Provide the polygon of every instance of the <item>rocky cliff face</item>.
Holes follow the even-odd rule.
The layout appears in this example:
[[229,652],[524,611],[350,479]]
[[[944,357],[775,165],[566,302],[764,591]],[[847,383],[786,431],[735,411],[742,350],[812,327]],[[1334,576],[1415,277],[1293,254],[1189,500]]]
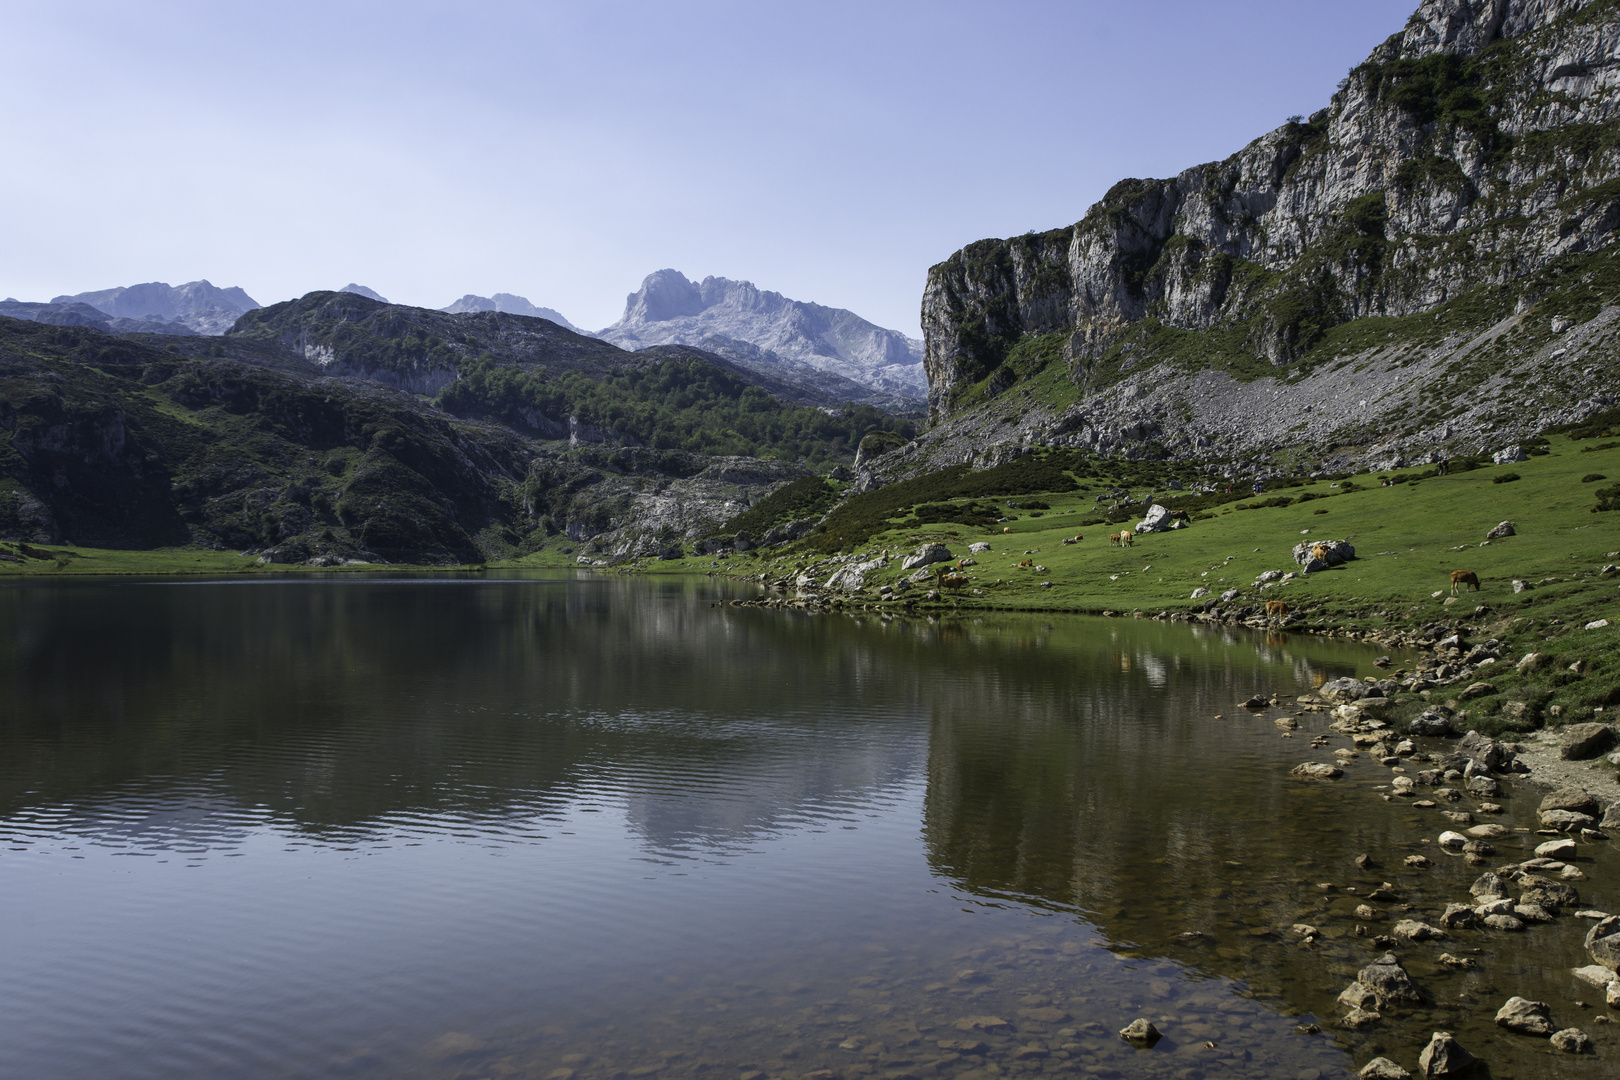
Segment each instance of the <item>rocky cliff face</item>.
[[759,290],[750,282],[711,277],[694,283],[677,271],[666,269],[647,276],[640,290],[627,298],[625,314],[618,323],[600,332],[600,337],[630,349],[673,343],[694,345],[720,352],[732,346],[739,362],[747,363],[750,347],[761,351],[764,362],[779,362],[784,374],[811,377],[817,372],[838,377],[823,388],[836,393],[843,379],[901,400],[920,400],[926,389],[919,344],[898,332],[879,327],[846,310],[793,300],[774,292]]
[[[50,305],[85,304],[115,319],[154,324],[177,323],[187,331],[204,334],[224,334],[242,314],[261,306],[239,287],[220,288],[203,279],[174,287],[160,281],[53,298]],[[128,326],[114,324],[113,330],[127,330]],[[165,327],[171,333],[175,328]]]
[[[1191,369],[1220,370],[1235,378],[1286,377],[1342,324],[1367,317],[1408,316],[1464,300],[1482,287],[1508,287],[1590,252],[1608,252],[1620,226],[1620,4],[1606,0],[1426,0],[1406,25],[1349,74],[1327,108],[1279,127],[1224,161],[1201,165],[1168,179],[1121,181],[1073,227],[970,245],[930,270],[922,306],[931,417],[938,420],[1061,361],[1083,394],[1161,363],[1160,380]],[[1566,348],[1564,363],[1574,367],[1589,358]],[[1538,301],[1526,293],[1514,305],[1522,315]]]

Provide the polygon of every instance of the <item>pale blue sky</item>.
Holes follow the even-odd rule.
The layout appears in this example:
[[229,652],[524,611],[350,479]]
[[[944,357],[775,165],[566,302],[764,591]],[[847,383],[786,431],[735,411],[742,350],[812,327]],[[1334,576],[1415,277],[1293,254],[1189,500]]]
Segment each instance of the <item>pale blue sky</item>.
[[926,268],[972,240],[1071,224],[1120,177],[1165,175],[1228,154],[1293,115],[1321,108],[1345,73],[1406,21],[1417,0],[1162,0],[1156,3],[650,3],[181,3],[0,0],[6,59],[0,70],[6,153],[0,163],[0,203],[5,209],[0,294],[29,300],[150,280],[240,285],[264,304],[356,280],[399,302],[441,307],[464,293],[518,292],[592,330],[613,322],[645,273],[662,267],[749,280],[793,297],[847,308],[915,335]]

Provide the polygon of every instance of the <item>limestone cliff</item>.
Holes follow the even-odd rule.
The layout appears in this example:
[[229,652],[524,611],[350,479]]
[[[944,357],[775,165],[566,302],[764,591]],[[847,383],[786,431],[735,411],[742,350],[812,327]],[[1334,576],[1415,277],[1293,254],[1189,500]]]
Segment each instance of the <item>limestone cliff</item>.
[[[1165,180],[1123,180],[1071,228],[969,245],[930,270],[922,305],[931,418],[940,420],[1060,361],[1084,398],[1130,374],[1164,364],[1161,381],[1176,371],[1214,370],[1239,381],[1286,376],[1340,325],[1371,316],[1408,316],[1464,300],[1482,287],[1510,287],[1586,253],[1608,252],[1620,225],[1620,5],[1613,0],[1425,0],[1409,22],[1348,75],[1326,109],[1286,123],[1223,161],[1200,165]],[[1523,314],[1538,298],[1525,293],[1515,306]],[[1584,358],[1569,350],[1563,362],[1573,366]]]

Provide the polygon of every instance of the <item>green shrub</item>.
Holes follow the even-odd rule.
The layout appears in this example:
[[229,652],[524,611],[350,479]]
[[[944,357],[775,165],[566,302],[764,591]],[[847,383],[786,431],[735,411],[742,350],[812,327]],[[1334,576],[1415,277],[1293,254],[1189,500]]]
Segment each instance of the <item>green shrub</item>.
[[1620,510],[1620,483],[1596,491],[1597,503],[1593,508],[1593,512],[1602,512]]
[[1600,481],[1607,479],[1606,474],[1594,473],[1588,473],[1581,478],[1581,483],[1590,483]]
[[1520,474],[1509,472],[1492,477],[1492,484],[1499,484],[1517,481],[1521,479]]

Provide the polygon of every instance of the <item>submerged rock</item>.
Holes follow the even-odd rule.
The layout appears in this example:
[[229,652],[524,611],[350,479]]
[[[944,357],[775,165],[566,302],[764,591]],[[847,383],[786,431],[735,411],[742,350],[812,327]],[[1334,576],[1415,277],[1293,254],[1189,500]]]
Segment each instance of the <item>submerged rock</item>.
[[1568,1053],[1582,1053],[1592,1050],[1592,1040],[1584,1032],[1577,1028],[1567,1028],[1550,1035],[1550,1043],[1555,1049]]
[[1542,1036],[1550,1035],[1556,1029],[1550,1018],[1550,1007],[1547,1003],[1514,996],[1505,1003],[1495,1016],[1495,1022],[1498,1026],[1523,1034]]

